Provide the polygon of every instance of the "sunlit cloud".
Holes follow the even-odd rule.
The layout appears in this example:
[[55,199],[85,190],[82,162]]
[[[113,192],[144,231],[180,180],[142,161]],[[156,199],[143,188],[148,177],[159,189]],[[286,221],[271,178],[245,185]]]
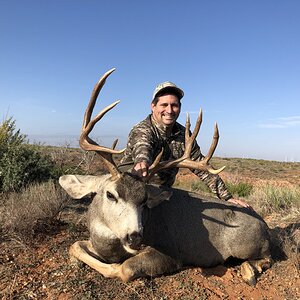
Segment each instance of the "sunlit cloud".
[[267,120],[269,121],[258,124],[259,127],[264,128],[288,128],[293,127],[300,126],[300,116],[292,116],[288,117],[283,117]]

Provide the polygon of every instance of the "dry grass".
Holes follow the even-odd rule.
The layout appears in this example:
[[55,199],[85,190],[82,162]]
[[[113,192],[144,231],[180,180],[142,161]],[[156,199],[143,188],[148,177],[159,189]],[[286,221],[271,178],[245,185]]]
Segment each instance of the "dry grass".
[[295,272],[300,276],[300,223],[292,223],[285,227],[276,226],[271,230],[272,246],[272,255],[275,260],[282,260],[282,259],[290,261],[294,267]]
[[[57,168],[61,170],[65,174],[87,174],[91,175],[96,174],[99,172],[103,172],[104,168],[101,160],[98,155],[94,152],[90,151],[85,151],[81,149],[75,148],[70,148],[67,144],[63,147],[56,147],[52,146],[42,147],[41,148],[42,153],[49,155],[53,161],[55,161]],[[121,157],[116,157],[117,162]]]
[[299,185],[300,179],[300,162],[283,162],[262,160],[241,158],[219,158],[217,157],[212,159],[212,165],[218,168],[225,165],[226,167],[225,171],[220,175],[224,175],[228,181],[240,181],[242,177],[244,182],[255,183],[258,181],[273,181],[277,183],[281,183],[283,185]]
[[273,185],[268,184],[260,186],[256,186],[253,191],[249,197],[249,199],[256,209],[258,213],[264,217],[273,213],[280,213],[285,221],[299,221],[300,211],[300,188],[296,186],[290,187],[284,187]]
[[0,198],[1,204],[1,212],[0,210],[2,238],[16,236],[23,240],[33,237],[36,231],[44,231],[58,216],[60,212],[67,203],[69,198],[63,190],[50,180],[49,182],[30,186],[19,193],[2,194]]
[[300,228],[296,228],[292,230],[290,234],[285,237],[282,244],[282,248],[287,258],[293,263],[295,268],[298,273],[299,276],[300,274]]

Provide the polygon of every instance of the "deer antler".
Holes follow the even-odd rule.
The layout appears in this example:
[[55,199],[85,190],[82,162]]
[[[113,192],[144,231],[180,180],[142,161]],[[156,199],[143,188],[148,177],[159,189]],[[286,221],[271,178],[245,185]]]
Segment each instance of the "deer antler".
[[213,155],[218,143],[219,136],[218,127],[216,123],[215,125],[213,139],[209,150],[205,158],[199,161],[195,161],[190,158],[193,144],[198,134],[202,121],[202,110],[200,110],[194,130],[190,136],[190,121],[189,114],[187,114],[186,122],[185,141],[185,149],[184,153],[182,157],[175,160],[171,160],[163,162],[159,162],[163,153],[163,149],[149,168],[149,173],[146,179],[148,181],[154,174],[163,169],[172,168],[176,167],[194,169],[207,171],[213,174],[217,174],[224,170],[225,166],[220,168],[216,170],[212,168],[209,164],[209,162]]
[[[100,121],[105,114],[117,105],[121,101],[117,101],[107,106],[91,120],[92,113],[98,96],[108,77],[116,69],[111,69],[104,74],[96,84],[93,91],[84,116],[83,124],[79,142],[82,149],[89,151],[94,151],[99,154],[113,178],[118,178],[121,174],[113,160],[112,154],[119,154],[123,153],[125,149],[121,150],[115,150],[118,139],[114,142],[111,148],[104,147],[99,145],[88,136],[98,121]],[[218,143],[219,135],[217,124],[215,126],[213,140],[207,155],[202,161],[194,161],[190,158],[193,144],[198,134],[202,121],[202,111],[201,109],[193,132],[190,136],[190,119],[187,113],[185,137],[185,150],[183,156],[179,159],[160,162],[163,153],[163,149],[149,168],[149,174],[146,179],[147,182],[154,174],[163,169],[178,167],[207,171],[213,174],[219,174],[225,167],[215,170],[209,165],[209,161],[212,157]]]
[[83,124],[79,142],[80,145],[83,150],[91,151],[95,151],[103,160],[107,168],[113,177],[116,178],[120,176],[120,173],[116,165],[113,160],[112,155],[115,154],[120,154],[124,152],[124,150],[115,150],[116,145],[118,140],[114,141],[112,148],[109,148],[98,145],[97,143],[88,136],[93,129],[96,123],[109,111],[117,105],[121,101],[117,101],[111,104],[106,107],[100,112],[91,120],[92,113],[98,96],[108,77],[115,69],[111,69],[104,74],[96,84],[93,91],[88,105],[84,117]]

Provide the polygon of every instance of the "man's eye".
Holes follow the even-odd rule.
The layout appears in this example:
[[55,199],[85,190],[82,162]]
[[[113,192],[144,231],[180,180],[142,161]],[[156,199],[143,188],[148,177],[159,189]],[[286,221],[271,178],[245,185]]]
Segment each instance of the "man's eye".
[[107,191],[106,194],[107,198],[111,201],[113,201],[117,202],[117,200],[113,194]]

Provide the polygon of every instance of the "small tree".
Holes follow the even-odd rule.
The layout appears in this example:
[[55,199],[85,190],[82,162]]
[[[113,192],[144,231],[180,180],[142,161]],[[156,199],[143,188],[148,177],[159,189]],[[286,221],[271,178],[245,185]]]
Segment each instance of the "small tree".
[[52,174],[55,167],[51,160],[47,157],[41,155],[37,146],[33,145],[29,145],[26,135],[20,133],[20,130],[16,130],[15,121],[11,118],[7,118],[0,126],[0,192],[17,191],[23,187],[33,182],[40,182],[48,179],[52,177]]

